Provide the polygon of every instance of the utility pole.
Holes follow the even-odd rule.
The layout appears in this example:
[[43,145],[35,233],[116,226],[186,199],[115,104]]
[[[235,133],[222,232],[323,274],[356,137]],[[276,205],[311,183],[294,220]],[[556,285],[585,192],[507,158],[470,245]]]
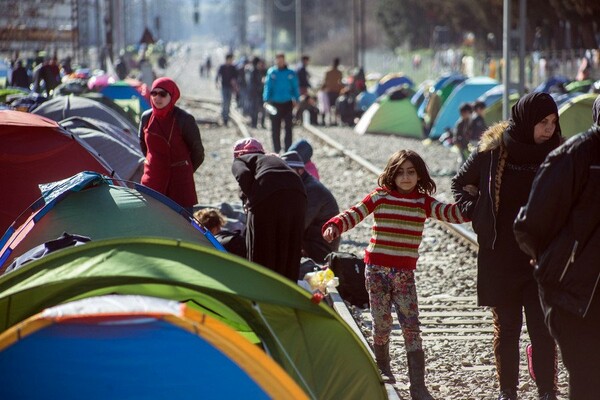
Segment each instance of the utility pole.
[[303,47],[302,38],[302,19],[301,0],[295,0],[295,29],[296,43],[297,63],[301,60],[303,50],[302,45]]
[[511,0],[504,0],[503,9],[503,54],[504,64],[502,70],[504,89],[503,93],[502,116],[503,120],[508,120],[509,116],[509,110],[510,102],[509,104],[510,71],[511,40]]
[[273,54],[273,5],[272,1],[267,0],[263,0],[263,6],[265,17],[265,42],[266,46],[265,53],[265,59],[269,61]]
[[247,44],[247,9],[246,0],[238,0],[238,24],[239,34],[238,38],[239,42],[239,47],[245,51]]
[[527,18],[526,11],[527,0],[519,0],[519,95],[522,96],[525,94],[525,52],[526,26],[526,22]]
[[365,0],[359,0],[360,4],[360,63],[359,67],[365,68],[366,58],[366,29],[365,24],[366,18],[365,11],[366,13],[365,4]]
[[359,40],[357,39],[359,35],[358,22],[359,15],[358,4],[358,0],[352,0],[352,59],[352,64],[355,68],[358,63],[358,51],[359,43],[358,45]]

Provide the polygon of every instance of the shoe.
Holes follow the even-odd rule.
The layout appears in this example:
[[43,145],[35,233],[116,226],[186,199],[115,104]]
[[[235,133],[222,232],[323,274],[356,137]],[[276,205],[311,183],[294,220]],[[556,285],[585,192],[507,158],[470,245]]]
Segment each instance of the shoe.
[[498,400],[516,400],[518,399],[516,389],[502,389],[500,393]]

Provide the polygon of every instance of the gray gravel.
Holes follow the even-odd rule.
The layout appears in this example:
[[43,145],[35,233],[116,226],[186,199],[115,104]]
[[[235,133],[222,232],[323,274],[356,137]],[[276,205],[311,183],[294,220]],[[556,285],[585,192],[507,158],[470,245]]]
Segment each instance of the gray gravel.
[[[427,360],[427,383],[433,396],[438,399],[495,399],[498,391],[491,340],[491,313],[486,308],[475,307],[476,281],[476,255],[470,247],[453,238],[438,225],[428,220],[420,250],[421,255],[416,275],[417,285],[422,311],[430,311],[433,306],[456,307],[458,303],[449,297],[467,298],[466,307],[457,309],[467,312],[484,312],[485,316],[478,316],[487,332],[482,333],[482,338],[470,340],[430,339],[437,336],[424,332],[424,343]],[[391,136],[357,135],[349,127],[327,127],[322,130],[381,168],[393,152],[403,148],[415,150],[425,159],[438,186],[437,199],[451,202],[450,180],[456,169],[457,155],[436,143],[425,145],[419,140]],[[234,128],[206,125],[200,127],[207,158],[196,175],[196,183],[201,204],[239,203],[237,185],[230,171],[232,156],[232,145],[239,137]],[[294,140],[305,136],[314,146],[313,160],[319,169],[321,180],[334,194],[342,210],[353,205],[376,186],[376,177],[340,156],[338,151],[320,143],[307,132],[297,126],[294,132]],[[395,386],[402,398],[409,399],[403,338],[396,322],[392,337],[392,368],[398,382]],[[372,221],[370,217],[344,236],[339,250],[363,255],[369,239]],[[213,82],[199,79],[196,74],[195,78],[177,79],[184,96],[218,97]],[[530,341],[525,333],[522,337],[520,399],[538,399],[535,384],[528,374],[525,358],[525,345]],[[371,321],[369,311],[350,307],[369,342]],[[250,133],[261,140],[266,147],[270,148],[270,131],[254,128]],[[567,389],[565,368],[560,363],[559,390],[566,399]],[[437,327],[459,327],[468,325],[447,325],[440,317],[423,318]],[[193,110],[197,118],[220,118],[214,112]],[[192,54],[192,59],[182,59],[182,64],[189,63],[187,70],[198,71]]]

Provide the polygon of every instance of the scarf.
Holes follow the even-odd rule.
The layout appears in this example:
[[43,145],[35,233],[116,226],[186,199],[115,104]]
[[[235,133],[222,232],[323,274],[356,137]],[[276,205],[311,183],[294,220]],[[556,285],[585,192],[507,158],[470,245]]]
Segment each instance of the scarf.
[[167,92],[171,95],[170,101],[168,105],[160,109],[156,108],[151,100],[152,112],[148,122],[144,130],[144,135],[147,148],[146,161],[144,165],[144,173],[141,180],[141,183],[163,194],[167,194],[171,176],[170,171],[172,162],[178,160],[172,160],[171,139],[176,135],[181,135],[180,129],[175,119],[174,111],[175,103],[179,98],[180,94],[178,87],[172,79],[164,77],[155,80],[152,86],[152,90],[161,89]]
[[593,118],[593,122],[596,126],[600,126],[600,94],[595,100],[592,109]]
[[[511,109],[511,117],[509,121],[509,125],[506,131],[509,136],[514,140],[525,144],[534,145],[534,127],[548,115],[555,114],[558,118],[558,111],[557,106],[554,100],[549,94],[540,92],[530,93],[522,97]],[[561,136],[560,126],[557,118],[555,135]]]

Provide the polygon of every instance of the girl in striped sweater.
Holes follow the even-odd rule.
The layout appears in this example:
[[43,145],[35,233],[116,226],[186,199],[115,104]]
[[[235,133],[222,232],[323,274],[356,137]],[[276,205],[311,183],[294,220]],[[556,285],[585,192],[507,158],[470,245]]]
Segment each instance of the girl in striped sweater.
[[424,383],[424,355],[420,333],[419,314],[414,276],[425,220],[430,217],[453,223],[462,223],[467,221],[461,214],[457,204],[444,204],[430,196],[437,188],[429,174],[426,164],[418,154],[409,150],[401,150],[391,156],[383,172],[378,179],[378,187],[370,193],[358,204],[330,219],[323,227],[323,237],[329,241],[336,239],[342,233],[352,228],[373,212],[374,218],[371,239],[365,252],[366,284],[370,299],[370,307],[373,319],[374,347],[377,364],[386,382],[396,383],[390,368],[389,341],[393,320],[391,312],[394,303],[404,338],[408,361],[411,398],[416,399],[432,399]]

